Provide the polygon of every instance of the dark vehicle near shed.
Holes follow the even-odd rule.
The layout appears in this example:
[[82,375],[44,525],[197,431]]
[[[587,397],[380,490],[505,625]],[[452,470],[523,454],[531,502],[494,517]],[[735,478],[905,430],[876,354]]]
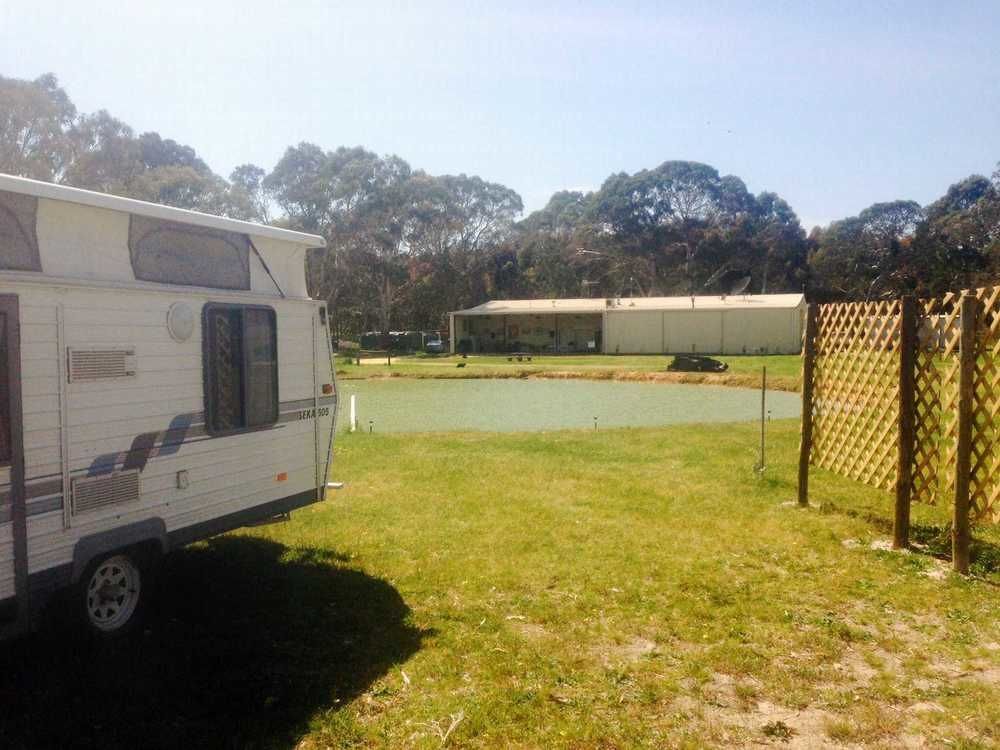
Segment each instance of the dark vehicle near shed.
[[676,355],[671,363],[667,366],[668,371],[677,372],[725,372],[728,368],[728,364],[708,356],[694,355]]

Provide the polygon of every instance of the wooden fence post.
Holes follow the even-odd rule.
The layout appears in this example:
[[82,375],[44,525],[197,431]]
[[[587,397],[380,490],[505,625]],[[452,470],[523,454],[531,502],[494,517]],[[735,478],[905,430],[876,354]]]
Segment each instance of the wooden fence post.
[[895,504],[892,549],[906,549],[909,545],[910,514],[915,434],[915,359],[917,343],[917,310],[915,297],[905,296],[901,298],[899,351],[898,436],[897,476],[895,490]]
[[953,512],[952,535],[952,555],[953,569],[957,572],[967,575],[969,567],[971,533],[969,520],[972,434],[975,387],[974,379],[977,352],[976,333],[979,302],[974,295],[963,294],[960,303],[961,327],[960,331],[958,413]]
[[802,393],[801,433],[798,475],[798,506],[808,507],[808,480],[809,464],[812,444],[814,368],[816,355],[815,342],[817,331],[818,309],[816,303],[807,304],[806,327],[803,348]]

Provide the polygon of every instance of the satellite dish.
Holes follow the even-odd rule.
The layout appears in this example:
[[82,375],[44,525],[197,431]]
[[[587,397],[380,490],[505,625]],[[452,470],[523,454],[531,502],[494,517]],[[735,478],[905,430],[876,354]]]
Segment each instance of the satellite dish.
[[729,295],[737,295],[744,294],[749,286],[751,281],[751,276],[749,275],[736,281],[732,287]]

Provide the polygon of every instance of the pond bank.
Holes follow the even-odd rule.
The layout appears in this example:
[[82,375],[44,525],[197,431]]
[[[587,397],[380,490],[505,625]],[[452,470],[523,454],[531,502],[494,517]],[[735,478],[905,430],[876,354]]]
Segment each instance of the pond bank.
[[[386,372],[375,372],[359,377],[356,370],[349,372],[339,368],[336,375],[344,380],[423,379],[455,380],[462,379],[478,380],[487,379],[542,379],[608,381],[703,385],[745,388],[760,388],[760,376],[756,374],[727,372],[719,373],[626,371],[612,370],[556,370],[510,369],[483,371],[461,368],[445,371],[414,372],[410,371]],[[785,376],[769,377],[767,386],[770,391],[797,392],[801,389],[799,379]]]

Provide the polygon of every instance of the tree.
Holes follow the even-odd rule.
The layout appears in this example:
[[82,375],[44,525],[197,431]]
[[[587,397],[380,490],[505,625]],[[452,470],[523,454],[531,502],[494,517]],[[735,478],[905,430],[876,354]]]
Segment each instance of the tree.
[[713,167],[695,162],[669,161],[652,170],[643,170],[632,176],[622,173],[609,177],[594,198],[591,214],[598,227],[613,236],[620,252],[649,258],[646,288],[662,292],[694,294],[717,270],[724,257],[732,254],[732,244],[742,240],[740,225],[753,214],[754,200],[741,180],[732,176],[721,177]]
[[76,187],[129,196],[136,180],[146,169],[142,159],[142,147],[131,128],[103,109],[93,114],[80,116],[73,124],[69,131],[73,152],[64,176],[64,181]]
[[822,298],[870,299],[913,291],[915,282],[911,259],[913,238],[924,219],[923,209],[914,201],[899,200],[891,202],[876,203],[862,211],[858,216],[834,222],[817,236],[818,247],[810,260],[810,274],[815,283],[814,291]]
[[269,190],[265,187],[264,182],[267,172],[262,168],[252,164],[244,164],[235,168],[229,176],[231,201],[233,205],[233,212],[242,214],[239,218],[261,222],[266,224],[271,222],[271,195]]
[[336,315],[340,296],[346,291],[340,281],[350,265],[351,294],[367,313],[362,317],[370,321],[373,311],[380,331],[390,331],[393,307],[407,278],[406,268],[401,257],[409,251],[407,239],[412,219],[409,186],[411,170],[405,161],[395,156],[381,157],[360,147],[325,152],[313,144],[303,143],[288,150],[262,184],[286,212],[290,225],[308,231],[321,232],[327,239],[329,248],[310,257],[309,278],[313,294],[328,300]]
[[753,212],[752,247],[753,265],[749,269],[751,277],[758,276],[760,293],[767,293],[771,288],[785,291],[801,289],[806,279],[807,252],[804,231],[796,215],[787,202],[774,193],[764,192],[756,197]]
[[995,283],[1000,275],[1000,168],[991,180],[979,175],[973,175],[949,187],[944,196],[927,207],[926,220],[917,230],[912,247],[912,262],[918,290],[926,294],[939,294],[945,291]]
[[71,152],[67,131],[76,117],[76,109],[54,75],[46,74],[32,81],[0,77],[0,172],[49,181],[59,180]]
[[[516,251],[504,245],[511,235],[514,220],[523,207],[520,196],[510,188],[463,174],[435,177],[417,172],[412,180],[413,218],[408,241],[419,256],[428,260],[429,274],[420,281],[421,286],[433,288],[435,316],[440,323],[446,311],[482,302],[489,295],[498,295],[515,286],[518,277]],[[498,260],[497,254],[504,254],[504,260]]]

